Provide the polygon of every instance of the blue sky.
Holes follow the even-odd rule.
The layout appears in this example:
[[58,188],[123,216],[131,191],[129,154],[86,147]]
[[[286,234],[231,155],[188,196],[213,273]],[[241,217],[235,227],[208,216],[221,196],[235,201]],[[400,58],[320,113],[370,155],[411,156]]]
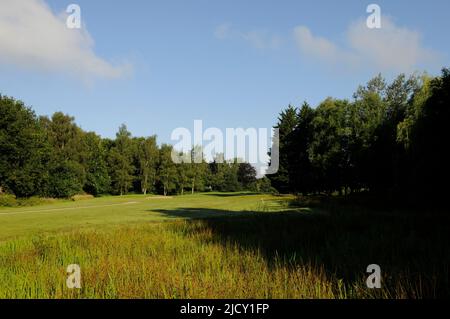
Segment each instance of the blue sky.
[[[96,132],[105,137],[113,137],[119,125],[124,122],[135,136],[158,135],[159,142],[170,142],[170,133],[177,127],[192,128],[194,119],[202,119],[205,127],[272,127],[279,111],[290,103],[299,106],[305,100],[314,106],[328,96],[350,98],[359,84],[363,84],[380,71],[388,78],[400,72],[425,71],[437,75],[441,67],[449,65],[450,2],[446,0],[422,1],[267,1],[263,0],[247,1],[187,1],[25,0],[4,0],[0,11],[0,93],[21,99],[41,116],[60,111],[75,116],[77,122],[83,129]],[[58,22],[66,19],[62,14],[71,2],[81,6],[82,29],[58,31]],[[369,3],[377,3],[382,9],[382,30],[377,35],[361,27],[368,15],[366,8]],[[25,9],[32,5],[30,12]]]

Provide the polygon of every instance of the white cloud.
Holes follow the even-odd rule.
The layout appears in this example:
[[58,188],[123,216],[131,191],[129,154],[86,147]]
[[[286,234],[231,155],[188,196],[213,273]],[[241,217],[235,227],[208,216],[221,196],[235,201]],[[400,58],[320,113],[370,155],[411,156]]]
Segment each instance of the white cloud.
[[95,78],[118,78],[129,72],[131,68],[130,64],[114,65],[97,56],[93,50],[94,42],[84,26],[80,29],[69,29],[66,25],[66,15],[55,16],[43,0],[14,0],[8,1],[0,0],[0,64],[13,65],[27,69],[64,73],[79,77],[86,81],[90,81]]
[[311,57],[330,64],[339,65],[343,67],[360,68],[362,67],[373,66],[380,70],[388,70],[404,72],[414,71],[414,69],[437,61],[439,57],[437,53],[427,48],[423,47],[420,33],[403,27],[399,27],[394,24],[389,17],[384,17],[382,21],[382,29],[370,29],[366,26],[366,22],[362,20],[352,23],[349,27],[345,35],[345,46],[340,46],[325,38],[314,36],[308,28],[304,26],[299,26],[294,29],[294,38],[300,51],[304,56]]
[[351,48],[360,55],[364,56],[369,60],[375,62],[380,68],[387,69],[395,68],[408,71],[422,64],[433,62],[438,58],[438,54],[429,49],[423,47],[421,35],[419,32],[396,26],[389,18],[385,17],[382,22],[382,29],[369,29],[362,20],[351,25],[347,33],[348,40]]
[[242,40],[246,42],[252,46],[258,49],[278,49],[282,44],[282,38],[276,35],[272,34],[265,30],[253,30],[244,32],[233,28],[230,24],[226,23],[217,27],[214,32],[214,36],[218,39],[222,40],[229,39],[238,39]]
[[358,58],[350,53],[343,50],[336,45],[332,42],[325,38],[319,37],[314,36],[308,28],[303,26],[299,26],[294,29],[294,36],[297,44],[302,54],[313,57],[319,60],[322,60],[329,63],[334,64],[345,62],[346,63],[351,64]]

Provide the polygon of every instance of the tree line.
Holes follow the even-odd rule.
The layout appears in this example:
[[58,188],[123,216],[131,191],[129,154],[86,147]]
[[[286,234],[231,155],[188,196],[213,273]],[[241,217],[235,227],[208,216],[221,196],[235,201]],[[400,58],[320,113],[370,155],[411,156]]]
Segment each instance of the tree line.
[[283,110],[278,117],[280,166],[278,173],[269,177],[273,186],[282,193],[321,194],[366,192],[412,203],[436,203],[444,199],[448,189],[450,159],[448,149],[449,144],[450,76],[450,69],[443,69],[441,76],[433,77],[425,74],[408,76],[401,74],[389,83],[379,74],[363,86],[359,86],[351,99],[338,99],[329,97],[312,109],[306,102],[299,108],[290,106]]
[[[172,146],[167,144],[158,145],[156,136],[144,137],[133,137],[124,124],[120,127],[114,139],[103,138],[93,132],[84,132],[71,116],[58,112],[49,117],[36,115],[33,110],[14,98],[0,95],[0,193],[10,193],[20,197],[40,196],[61,198],[83,193],[95,195],[136,193],[181,194],[198,191],[232,191],[247,190],[267,192],[275,190],[281,193],[312,194],[344,194],[365,192],[414,203],[442,201],[445,197],[449,178],[448,125],[449,118],[450,69],[443,69],[441,76],[433,77],[426,74],[406,76],[402,73],[389,84],[380,74],[358,88],[351,99],[327,98],[314,109],[305,102],[299,109],[290,105],[278,116],[279,170],[268,178],[257,179],[255,170],[249,163],[241,163],[237,160],[223,161],[223,155],[218,155],[211,163],[202,158],[201,163],[187,160],[177,165],[171,160]],[[202,152],[194,147],[191,152],[181,157],[186,159]]]
[[[209,163],[202,157],[201,163],[195,163],[187,160],[177,165],[171,159],[172,146],[167,144],[158,145],[156,136],[142,137],[133,137],[125,125],[121,125],[114,139],[103,138],[93,132],[85,132],[75,122],[74,117],[58,112],[49,117],[36,115],[33,110],[14,98],[0,95],[0,193],[9,193],[19,197],[39,196],[44,197],[64,198],[84,193],[96,196],[103,194],[154,193],[165,195],[191,193],[198,191],[239,191],[243,190],[260,191],[270,191],[270,183],[267,178],[257,180],[255,168],[247,163],[242,163],[237,160],[221,161],[220,155],[213,161]],[[184,154],[183,159],[201,154],[201,150],[194,148],[190,154]]]

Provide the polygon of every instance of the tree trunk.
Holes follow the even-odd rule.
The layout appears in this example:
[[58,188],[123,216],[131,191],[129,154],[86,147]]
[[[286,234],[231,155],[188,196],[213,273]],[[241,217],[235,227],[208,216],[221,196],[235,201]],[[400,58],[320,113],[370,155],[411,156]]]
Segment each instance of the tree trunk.
[[145,196],[147,192],[148,179],[148,175],[146,175],[148,174],[144,175],[144,187],[143,185],[142,189]]

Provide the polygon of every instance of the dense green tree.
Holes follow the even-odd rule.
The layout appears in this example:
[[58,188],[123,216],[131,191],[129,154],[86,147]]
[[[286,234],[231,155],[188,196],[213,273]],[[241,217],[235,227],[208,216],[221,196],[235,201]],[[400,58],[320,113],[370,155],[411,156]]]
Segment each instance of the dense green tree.
[[172,154],[173,146],[165,144],[163,144],[160,149],[159,159],[158,174],[159,180],[162,190],[164,197],[170,193],[175,190],[178,182],[177,177],[177,168],[175,164],[172,159]]
[[417,91],[413,99],[413,106],[411,112],[416,114],[412,117],[415,121],[411,128],[407,141],[409,146],[408,153],[410,160],[409,164],[408,179],[405,178],[403,188],[407,190],[410,202],[419,203],[421,202],[445,205],[446,194],[448,189],[448,182],[450,179],[450,156],[447,147],[450,134],[448,132],[448,125],[450,118],[450,69],[442,69],[442,76],[431,80],[427,79],[422,90]]
[[53,197],[62,198],[67,198],[77,194],[81,192],[83,185],[80,180],[80,176],[83,176],[84,170],[82,166],[78,163],[74,161],[67,161],[58,163],[50,168],[49,177],[49,183],[48,187],[49,195]]
[[449,119],[449,71],[445,68],[440,77],[434,78],[424,75],[419,77],[415,75],[407,77],[401,74],[389,84],[379,75],[372,79],[364,86],[359,87],[352,102],[328,98],[314,110],[305,104],[298,113],[295,128],[290,132],[293,110],[292,106],[281,113],[277,126],[285,129],[280,131],[280,172],[271,179],[275,188],[281,192],[324,192],[330,194],[335,191],[367,191],[401,201],[420,203],[424,195],[437,201],[443,197],[449,177],[448,158],[444,145],[447,138],[446,123]]
[[214,162],[209,163],[209,175],[207,171],[206,176],[210,177],[209,183],[213,191],[227,192],[231,192],[243,190],[243,186],[239,179],[239,170],[242,163],[236,159],[230,160],[226,160],[223,154],[217,154],[213,161]]
[[255,190],[256,192],[267,193],[276,193],[276,189],[271,186],[271,182],[269,178],[265,176],[263,176],[263,177],[256,180],[255,186]]
[[180,159],[180,161],[176,163],[176,177],[175,179],[177,192],[182,195],[184,195],[186,189],[190,188],[191,184],[191,180],[190,182],[191,176],[190,177],[191,173],[190,174],[191,168],[191,155],[192,154],[188,153],[179,152],[178,155]]
[[[406,154],[403,146],[398,143],[397,135],[398,125],[405,119],[408,103],[411,103],[411,99],[418,86],[418,79],[414,76],[407,78],[403,75],[399,75],[390,85],[387,85],[383,93],[377,98],[382,100],[380,109],[382,113],[381,119],[373,132],[368,132],[372,136],[367,158],[369,159],[365,169],[368,175],[368,188],[379,194],[384,194],[393,197],[401,191],[400,181],[404,178],[405,171],[403,165],[406,160]],[[380,106],[375,103],[372,107]]]
[[48,154],[51,149],[45,140],[45,136],[33,111],[21,102],[14,99],[0,95],[0,188],[3,192],[8,191],[20,197],[26,197],[43,193],[43,188],[48,174],[46,169],[48,158]]
[[289,145],[292,140],[292,135],[298,123],[297,110],[294,106],[290,105],[286,109],[281,112],[278,118],[278,122],[275,128],[279,129],[278,134],[279,162],[279,168],[277,173],[269,176],[270,179],[273,186],[281,192],[287,192],[291,191],[289,178],[290,174],[289,169],[289,154],[290,145]]
[[255,186],[257,173],[255,168],[251,165],[251,164],[243,162],[245,163],[239,163],[238,165],[237,178],[243,189],[248,190],[250,190]]
[[329,97],[317,107],[312,124],[314,135],[312,139],[309,151],[312,164],[318,173],[319,182],[322,186],[322,190],[331,193],[334,191],[342,191],[342,187],[348,186],[346,179],[350,165],[349,161],[348,142],[350,132],[346,115],[349,108],[349,102],[345,100],[336,100]]
[[316,173],[310,159],[310,148],[313,137],[313,120],[316,112],[305,102],[302,106],[298,113],[297,125],[294,130],[290,138],[288,153],[288,163],[290,178],[289,177],[290,189],[293,192],[298,192],[306,194],[315,191],[316,178]]
[[52,145],[54,152],[53,152],[59,161],[68,161],[66,160],[81,162],[84,155],[83,132],[75,123],[73,117],[64,114],[60,112],[57,112],[52,115],[51,120],[45,117],[41,117],[41,124],[45,127],[48,142]]
[[85,145],[83,142],[83,132],[75,123],[73,117],[64,114],[60,112],[55,112],[50,119],[46,117],[41,117],[40,122],[45,132],[47,141],[53,149],[49,155],[50,159],[48,163],[48,186],[46,190],[47,195],[53,197],[69,197],[82,191],[86,181],[86,167],[84,166],[86,158]]
[[82,189],[89,194],[96,195],[108,193],[110,190],[111,179],[108,173],[108,168],[106,160],[107,158],[107,150],[104,142],[99,136],[92,132],[83,134],[83,141],[85,148],[85,154],[83,164],[85,168],[86,176],[85,183]]
[[190,181],[191,194],[194,194],[195,190],[204,190],[205,186],[205,180],[207,173],[208,169],[208,165],[205,160],[202,147],[200,146],[196,146],[191,149],[190,155],[190,163],[187,170],[187,175]]
[[229,192],[233,192],[240,191],[242,190],[242,186],[238,179],[238,176],[239,164],[236,158],[235,160],[230,160],[225,162],[222,168],[224,170],[223,177],[222,191]]
[[148,191],[153,191],[156,183],[157,175],[157,167],[159,155],[159,152],[156,140],[156,136],[152,136],[147,138],[141,138],[137,139],[137,148],[138,170],[138,178],[141,192],[146,195]]
[[134,169],[132,163],[132,147],[131,134],[127,129],[126,125],[122,124],[116,134],[116,138],[112,147],[109,151],[108,160],[109,172],[112,184],[112,190],[114,193],[122,195],[127,193],[130,189],[132,185]]

